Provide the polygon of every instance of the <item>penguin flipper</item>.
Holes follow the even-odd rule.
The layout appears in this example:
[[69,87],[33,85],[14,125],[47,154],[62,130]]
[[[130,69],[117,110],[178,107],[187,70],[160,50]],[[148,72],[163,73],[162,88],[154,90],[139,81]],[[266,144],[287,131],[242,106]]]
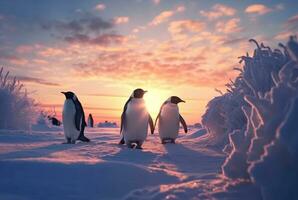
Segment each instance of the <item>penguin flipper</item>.
[[163,108],[163,106],[167,103],[165,102],[164,102],[161,107],[159,112],[155,120],[154,126],[154,130],[155,129],[157,122],[161,114],[161,112]]
[[187,125],[185,121],[181,115],[179,113],[179,118],[180,122],[182,125],[184,129],[184,132],[187,133],[188,129],[187,130]]
[[120,135],[122,131],[125,126],[126,122],[126,118],[125,115],[127,108],[129,102],[131,101],[132,97],[130,97],[125,104],[123,110],[121,117],[120,133]]
[[75,125],[77,130],[79,131],[84,127],[86,126],[85,117],[84,111],[82,106],[80,102],[79,101],[79,100],[75,101],[74,102],[76,110],[75,117]]
[[152,134],[154,134],[154,131],[155,127],[153,123],[152,117],[151,117],[149,113],[149,122],[151,133]]

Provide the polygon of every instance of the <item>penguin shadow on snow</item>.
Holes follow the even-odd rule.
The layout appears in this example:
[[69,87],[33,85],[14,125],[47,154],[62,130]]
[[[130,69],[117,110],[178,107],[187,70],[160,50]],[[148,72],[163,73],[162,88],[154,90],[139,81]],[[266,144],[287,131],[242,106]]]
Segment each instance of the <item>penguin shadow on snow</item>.
[[143,149],[133,149],[129,148],[125,145],[116,145],[119,147],[119,151],[116,153],[112,155],[108,155],[101,158],[107,161],[113,161],[118,162],[131,163],[144,165],[151,164],[153,163],[157,155],[149,150]]
[[166,162],[173,164],[177,167],[178,171],[185,173],[202,173],[215,172],[214,167],[218,168],[218,162],[223,162],[224,160],[222,156],[211,156],[205,153],[193,150],[192,149],[187,147],[183,144],[176,140],[176,144],[174,144],[168,143],[163,145],[165,150],[165,154],[162,155],[161,159]]
[[16,151],[14,151],[4,154],[0,154],[0,159],[18,159],[35,158],[39,158],[45,157],[53,153],[71,149],[82,145],[63,145],[60,143],[56,143],[54,144],[47,145],[45,146],[39,147]]

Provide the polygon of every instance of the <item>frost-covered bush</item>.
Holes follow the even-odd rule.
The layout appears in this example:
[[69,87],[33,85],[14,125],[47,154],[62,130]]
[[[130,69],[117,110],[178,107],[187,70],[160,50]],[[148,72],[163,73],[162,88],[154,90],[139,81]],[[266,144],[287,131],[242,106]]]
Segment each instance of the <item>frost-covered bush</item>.
[[[241,61],[244,61],[244,66],[242,71],[238,78],[242,83],[240,87],[235,87],[240,91],[243,102],[239,104],[246,119],[243,128],[237,128],[234,126],[229,134],[229,143],[224,149],[228,156],[222,167],[223,173],[230,181],[234,185],[242,181],[249,182],[260,190],[260,196],[264,199],[298,199],[298,192],[296,188],[298,184],[298,80],[298,44],[295,37],[291,37],[286,47],[281,44],[283,51],[277,49],[273,50],[251,39],[257,46],[252,57],[247,56],[241,57]],[[226,112],[225,119],[234,120],[233,116],[229,116],[230,112]],[[230,100],[225,100],[221,103],[232,105],[234,102]],[[217,107],[208,107],[215,110],[219,107],[224,107],[227,105],[217,105]],[[226,99],[226,94],[217,98]],[[223,128],[228,128],[226,120],[224,121],[225,127]],[[232,91],[227,93],[232,95],[236,91]],[[212,118],[206,123],[204,124],[212,123]]]
[[0,125],[0,129],[29,129],[34,119],[35,113],[35,107],[34,100],[28,97],[26,90],[23,89],[23,85],[14,77],[14,78],[9,77],[9,72],[5,73],[3,67],[0,70]]

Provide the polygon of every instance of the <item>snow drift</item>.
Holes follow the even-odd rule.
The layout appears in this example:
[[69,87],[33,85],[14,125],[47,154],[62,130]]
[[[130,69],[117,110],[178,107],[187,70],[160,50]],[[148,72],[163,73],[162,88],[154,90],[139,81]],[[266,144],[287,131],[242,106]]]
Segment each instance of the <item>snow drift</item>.
[[36,114],[34,100],[29,97],[25,89],[23,89],[23,85],[18,81],[16,77],[13,78],[9,76],[9,72],[5,73],[3,67],[0,70],[0,103],[1,101],[0,108],[0,129],[24,129],[28,130],[33,122],[35,114]]

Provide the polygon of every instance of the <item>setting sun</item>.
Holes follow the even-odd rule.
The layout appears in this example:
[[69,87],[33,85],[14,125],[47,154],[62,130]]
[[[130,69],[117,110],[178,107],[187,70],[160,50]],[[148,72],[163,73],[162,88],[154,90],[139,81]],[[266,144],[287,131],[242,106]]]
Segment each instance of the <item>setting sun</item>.
[[167,100],[168,96],[167,92],[159,89],[152,88],[148,88],[148,92],[146,93],[144,97],[146,104],[148,110],[153,119],[155,119],[158,114],[158,113],[163,102]]

